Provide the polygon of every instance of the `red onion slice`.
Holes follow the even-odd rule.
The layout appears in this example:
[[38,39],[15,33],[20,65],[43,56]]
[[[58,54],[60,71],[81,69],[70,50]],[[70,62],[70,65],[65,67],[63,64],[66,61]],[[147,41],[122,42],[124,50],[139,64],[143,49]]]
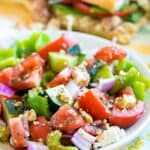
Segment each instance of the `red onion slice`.
[[96,139],[97,138],[89,134],[82,129],[81,128],[76,132],[75,133],[72,138],[71,140],[73,144],[81,150],[90,150],[93,143],[94,143]]
[[15,94],[15,90],[2,83],[0,83],[0,95],[7,96],[5,97],[10,97],[14,95]]
[[114,77],[112,78],[104,79],[100,79],[99,83],[97,87],[101,92],[106,92],[112,88],[114,86],[115,82],[115,78]]
[[27,150],[48,150],[48,147],[41,143],[29,141],[27,143]]

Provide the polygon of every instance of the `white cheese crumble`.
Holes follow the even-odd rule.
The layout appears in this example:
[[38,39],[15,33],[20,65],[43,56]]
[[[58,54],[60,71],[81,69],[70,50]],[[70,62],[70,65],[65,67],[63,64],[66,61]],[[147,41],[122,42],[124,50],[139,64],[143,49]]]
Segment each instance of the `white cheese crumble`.
[[109,128],[108,129],[103,131],[100,137],[97,139],[98,141],[94,143],[93,148],[94,146],[94,150],[99,150],[103,147],[114,143],[120,140],[120,138],[124,137],[125,135],[125,131],[124,129],[120,129],[120,128],[116,126],[113,126]]

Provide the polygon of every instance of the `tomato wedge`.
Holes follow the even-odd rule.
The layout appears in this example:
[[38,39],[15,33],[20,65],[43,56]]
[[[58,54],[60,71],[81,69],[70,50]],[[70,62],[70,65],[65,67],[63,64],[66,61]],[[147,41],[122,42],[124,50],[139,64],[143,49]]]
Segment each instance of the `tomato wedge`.
[[46,144],[47,137],[48,133],[50,133],[52,130],[47,120],[43,117],[38,117],[37,120],[30,125],[30,131],[32,140],[37,141],[41,140],[40,139]]
[[95,93],[93,90],[89,90],[83,94],[79,97],[77,101],[78,101],[80,108],[81,108],[85,111],[89,113],[94,119],[95,120],[107,119],[109,114],[109,111],[108,113],[107,109],[103,103]]
[[34,54],[28,57],[24,60],[18,65],[14,67],[8,68],[5,69],[0,72],[0,82],[5,84],[17,90],[21,90],[31,88],[33,88],[39,85],[41,81],[42,77],[44,61],[43,60],[38,54]]
[[64,85],[68,83],[70,80],[72,76],[72,69],[70,68],[65,68],[65,69],[61,71],[57,76],[56,74],[56,77],[46,85],[47,88],[54,87],[61,84],[65,84]]
[[52,42],[51,42],[47,45],[39,50],[39,52],[38,52],[40,56],[46,60],[48,59],[48,53],[51,52],[58,52],[62,50],[66,50],[74,45],[78,44],[77,43],[73,38],[71,35],[66,33],[67,34],[64,34],[58,39]]
[[119,48],[115,46],[107,46],[101,49],[96,52],[95,57],[98,61],[99,59],[108,62],[106,63],[110,63],[115,60],[119,60],[125,57],[127,56],[125,55],[127,55],[125,51],[120,48]]
[[114,107],[111,114],[109,118],[111,124],[116,125],[122,128],[127,128],[134,124],[143,114],[145,109],[145,105],[144,102],[140,102],[133,108],[124,110],[120,110],[119,108]]
[[25,129],[24,129],[22,121],[20,117],[15,117],[17,118],[11,118],[9,121],[9,126],[12,138],[12,142],[14,147],[18,148],[22,148],[26,146],[27,139],[26,138],[25,133]]
[[63,105],[65,106],[60,107],[58,111],[52,116],[51,121],[52,126],[54,129],[58,129],[64,132],[71,133],[78,129],[79,128],[84,126],[85,124],[85,122],[81,116],[77,113],[75,109],[68,105]]

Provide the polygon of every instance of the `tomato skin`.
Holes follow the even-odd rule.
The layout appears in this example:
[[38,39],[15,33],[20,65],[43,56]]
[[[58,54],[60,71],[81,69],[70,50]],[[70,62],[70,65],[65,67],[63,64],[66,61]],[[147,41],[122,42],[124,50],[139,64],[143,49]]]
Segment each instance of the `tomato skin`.
[[103,103],[95,93],[93,90],[89,90],[86,92],[77,99],[78,102],[80,107],[81,108],[85,111],[89,113],[94,119],[95,120],[107,119],[109,114],[107,110],[107,109]]
[[119,60],[125,57],[126,57],[127,53],[126,55],[126,52],[119,48],[114,46],[108,46],[104,47],[96,52],[95,57],[98,61],[100,59],[107,62],[108,63],[110,63],[115,60]]
[[65,68],[65,69],[61,71],[57,76],[56,74],[56,77],[46,85],[47,88],[54,87],[61,84],[65,84],[64,85],[68,83],[70,80],[72,76],[72,69],[70,68]]
[[39,50],[39,52],[38,52],[40,56],[46,60],[48,59],[48,53],[51,52],[58,52],[62,50],[66,50],[76,44],[78,43],[75,41],[74,40],[70,35],[66,33],[66,34],[63,35],[58,39],[52,42],[51,42],[47,45]]
[[6,84],[6,85],[10,85],[11,81],[13,78],[17,78],[18,76],[18,70],[15,66],[14,68],[7,68],[1,71],[0,72],[0,82]]
[[127,128],[134,124],[143,114],[145,109],[145,105],[144,102],[139,102],[135,107],[127,110],[123,110],[123,111],[118,108],[114,107],[111,114],[109,118],[111,124],[116,125],[122,128]]
[[26,58],[21,62],[21,66],[23,67],[23,73],[26,73],[30,71],[31,70],[42,67],[43,65],[44,67],[44,60],[40,57],[41,56],[35,53],[33,53],[33,54]]
[[29,75],[29,78],[26,79],[21,81],[22,82],[15,82],[12,87],[17,90],[20,90],[32,88],[39,86],[42,78],[42,74],[43,72],[42,68],[38,68],[40,69],[33,70]]
[[38,117],[37,120],[38,123],[37,124],[33,122],[30,126],[30,131],[32,140],[37,141],[39,141],[39,139],[43,139],[41,140],[46,144],[47,137],[48,133],[50,133],[52,130],[49,124],[48,125],[48,121],[43,117]]
[[25,134],[25,129],[24,129],[22,121],[20,117],[15,117],[17,118],[11,118],[9,121],[9,126],[12,138],[13,144],[14,147],[19,148],[25,147],[26,145],[27,140]]
[[59,129],[59,130],[67,133],[71,133],[78,129],[79,128],[84,126],[85,124],[85,122],[81,116],[77,113],[75,109],[68,105],[63,105],[65,106],[60,107],[56,113],[52,116],[51,120],[51,124],[54,129]]
[[5,84],[17,90],[21,90],[31,88],[33,88],[39,85],[42,78],[43,71],[44,61],[38,54],[32,54],[32,55],[23,60],[21,63],[14,67],[3,69],[5,70],[0,71],[0,82]]

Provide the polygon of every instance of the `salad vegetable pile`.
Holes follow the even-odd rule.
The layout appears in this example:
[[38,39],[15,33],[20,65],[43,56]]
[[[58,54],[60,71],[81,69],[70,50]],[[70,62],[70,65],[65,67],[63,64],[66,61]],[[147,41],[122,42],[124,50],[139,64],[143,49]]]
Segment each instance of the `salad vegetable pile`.
[[145,95],[150,86],[150,80],[140,73],[139,69],[132,61],[127,59],[127,53],[116,46],[107,46],[102,48],[89,58],[82,51],[79,45],[71,35],[65,33],[55,41],[51,41],[49,36],[46,33],[41,32],[32,34],[29,38],[20,41],[16,41],[9,49],[0,49],[0,137],[0,142],[9,142],[12,147],[16,148],[23,148],[29,150],[88,150],[92,149],[97,150],[103,147],[118,141],[126,134],[124,129],[133,125],[144,113],[146,105],[144,102]]

